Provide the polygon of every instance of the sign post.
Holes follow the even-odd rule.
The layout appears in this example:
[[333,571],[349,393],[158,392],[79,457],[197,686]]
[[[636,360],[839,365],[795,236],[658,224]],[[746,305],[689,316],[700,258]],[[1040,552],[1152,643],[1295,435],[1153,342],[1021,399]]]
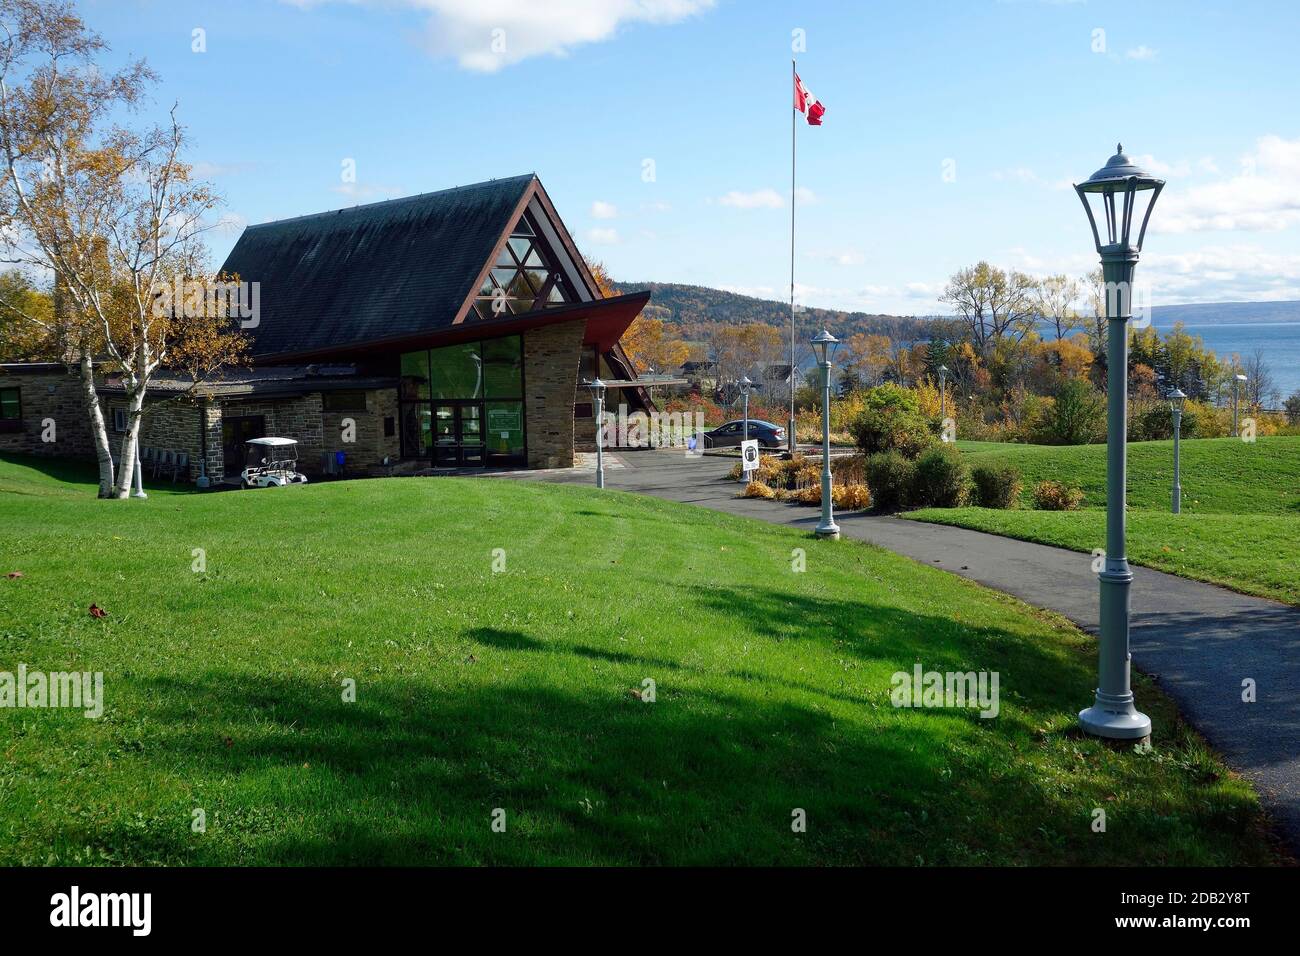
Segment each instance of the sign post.
[[753,481],[753,475],[759,466],[760,455],[758,439],[748,439],[741,442],[742,469],[747,483]]

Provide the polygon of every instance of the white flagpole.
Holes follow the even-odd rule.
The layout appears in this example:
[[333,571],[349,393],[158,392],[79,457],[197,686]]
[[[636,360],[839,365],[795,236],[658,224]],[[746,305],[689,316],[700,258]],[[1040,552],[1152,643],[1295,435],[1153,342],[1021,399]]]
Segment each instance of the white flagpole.
[[797,446],[797,440],[795,432],[795,313],[794,291],[795,273],[795,224],[796,118],[797,111],[793,99],[795,86],[797,85],[797,63],[792,57],[791,118],[792,138],[791,188],[790,281],[790,362],[789,377],[790,399],[787,442],[789,451],[793,456]]

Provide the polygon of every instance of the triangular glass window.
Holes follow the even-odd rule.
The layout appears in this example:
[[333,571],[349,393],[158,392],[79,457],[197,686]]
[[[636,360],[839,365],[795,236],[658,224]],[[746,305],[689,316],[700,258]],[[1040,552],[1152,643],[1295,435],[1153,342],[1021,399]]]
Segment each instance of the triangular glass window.
[[517,260],[522,264],[532,250],[532,244],[530,240],[520,237],[512,237],[508,240],[508,244],[514,253]]
[[519,314],[569,302],[568,288],[561,274],[551,263],[544,242],[525,214],[519,220],[499,253],[487,278],[480,287],[475,305],[475,313],[483,319],[500,318],[503,313],[493,309],[494,296],[501,296],[503,291],[509,314]]

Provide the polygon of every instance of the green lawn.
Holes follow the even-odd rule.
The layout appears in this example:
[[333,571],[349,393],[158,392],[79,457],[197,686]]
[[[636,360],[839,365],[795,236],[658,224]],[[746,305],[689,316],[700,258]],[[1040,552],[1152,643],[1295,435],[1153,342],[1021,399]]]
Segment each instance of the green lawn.
[[[1130,443],[1128,490],[1128,556],[1134,563],[1293,604],[1300,604],[1300,437],[1261,437],[1253,444],[1231,439],[1188,440],[1182,443],[1183,514],[1171,515],[1172,442]],[[1105,446],[1040,446],[999,443],[958,443],[970,464],[997,463],[1016,465],[1025,477],[1020,508],[1007,511],[976,508],[926,509],[906,515],[919,520],[955,525],[1087,552],[1105,545]],[[1084,508],[1077,512],[1032,511],[1032,484],[1043,479],[1063,480],[1082,487],[1086,494]]]
[[[103,670],[107,708],[99,721],[69,711],[0,709],[0,864],[662,863],[679,864],[1233,864],[1274,862],[1255,795],[1194,737],[1155,687],[1139,678],[1138,703],[1154,720],[1156,748],[1145,754],[1078,737],[1074,713],[1093,698],[1094,644],[1063,621],[944,573],[854,542],[822,543],[788,529],[618,492],[500,480],[394,479],[203,495],[157,492],[146,502],[97,502],[88,478],[0,459],[0,670]],[[928,670],[994,670],[1000,674],[1001,714],[989,721],[967,711],[891,707],[889,676],[918,662]],[[807,573],[791,571],[792,549],[807,549]],[[654,704],[636,697],[646,677],[658,682]],[[206,810],[207,833],[191,832],[193,809]],[[790,831],[795,808],[807,811],[807,833]],[[206,549],[207,572],[192,571],[193,548]],[[492,809],[505,809],[506,833],[492,832]],[[356,680],[356,703],[341,700],[344,679]],[[505,572],[491,571],[494,548],[505,549]],[[1106,810],[1106,832],[1093,832],[1094,808]]]
[[[1233,438],[1184,440],[1181,444],[1182,509],[1185,514],[1220,513],[1300,516],[1300,437],[1261,437],[1251,444]],[[1106,446],[1102,444],[1074,446],[1053,446],[1004,443],[957,442],[972,467],[984,463],[1014,464],[1023,474],[1022,505],[1032,508],[1032,486],[1039,480],[1063,480],[1082,488],[1086,495],[1085,507],[1105,508],[1106,496]],[[1128,508],[1166,512],[1170,512],[1173,469],[1173,441],[1128,443]]]

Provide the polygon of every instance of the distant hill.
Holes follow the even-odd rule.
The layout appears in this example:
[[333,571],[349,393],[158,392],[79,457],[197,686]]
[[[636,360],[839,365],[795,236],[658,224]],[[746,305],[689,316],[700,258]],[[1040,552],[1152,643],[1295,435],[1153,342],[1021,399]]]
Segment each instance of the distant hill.
[[[708,328],[718,324],[741,324],[760,322],[788,329],[790,303],[757,298],[713,288],[673,283],[637,282],[620,281],[615,284],[620,293],[648,289],[652,294],[651,303],[643,313],[679,327],[685,339],[707,339]],[[889,335],[894,341],[910,342],[928,339],[937,332],[930,318],[848,312],[806,307],[796,317],[796,336],[801,345],[824,327],[842,340],[858,332]]]
[[1300,301],[1271,301],[1267,302],[1242,302],[1156,306],[1151,309],[1153,324],[1160,328],[1167,328],[1180,321],[1188,325],[1282,324],[1300,323]]

